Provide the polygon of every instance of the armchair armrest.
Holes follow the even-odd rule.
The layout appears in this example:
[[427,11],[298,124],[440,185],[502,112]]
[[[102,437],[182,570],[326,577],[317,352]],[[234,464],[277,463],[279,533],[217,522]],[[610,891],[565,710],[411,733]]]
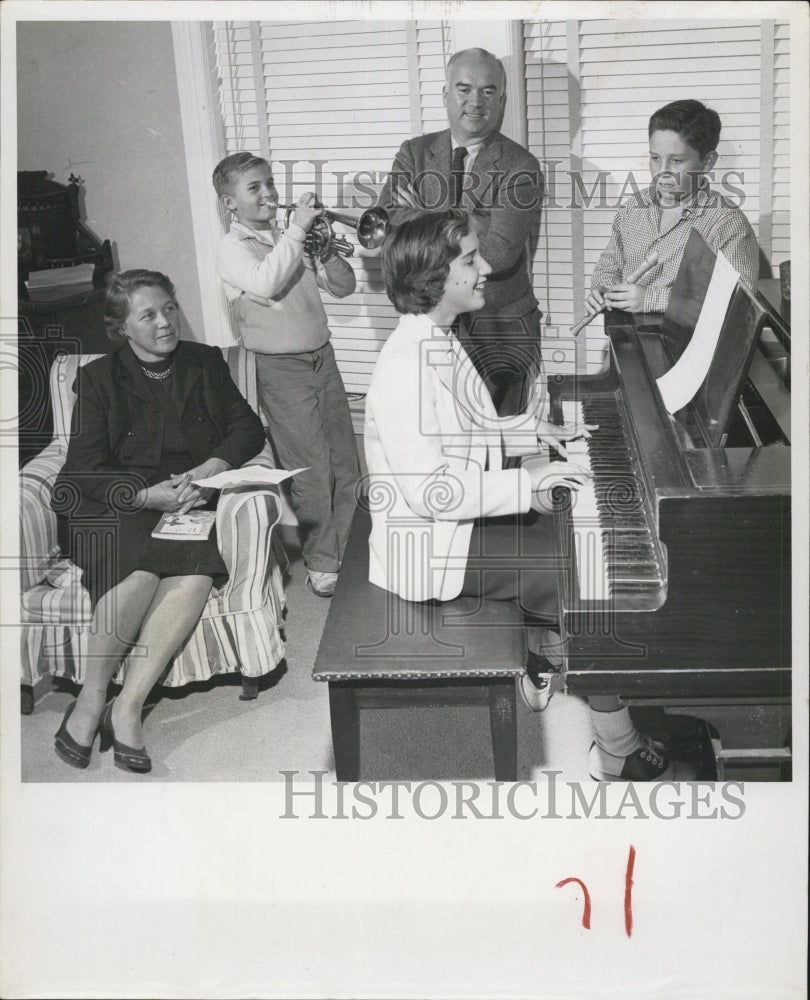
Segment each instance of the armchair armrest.
[[57,549],[57,519],[50,506],[52,486],[65,461],[66,451],[63,443],[54,440],[36,457],[24,466],[20,473],[20,562],[21,584],[23,592],[43,581],[50,559]]
[[225,490],[220,496],[217,508],[216,524],[219,548],[229,573],[229,579],[217,596],[218,614],[242,613],[261,609],[272,596],[271,579],[274,562],[272,547],[273,529],[280,517],[281,505],[277,496],[267,490]]
[[[299,523],[291,505],[290,494],[290,480],[273,489],[273,493],[277,496],[280,503],[280,514],[279,521],[281,525],[295,526]],[[278,468],[271,446],[268,441],[261,452],[247,464],[263,466],[269,468]],[[289,561],[280,542],[277,542],[276,552],[279,557],[285,575],[289,569]]]

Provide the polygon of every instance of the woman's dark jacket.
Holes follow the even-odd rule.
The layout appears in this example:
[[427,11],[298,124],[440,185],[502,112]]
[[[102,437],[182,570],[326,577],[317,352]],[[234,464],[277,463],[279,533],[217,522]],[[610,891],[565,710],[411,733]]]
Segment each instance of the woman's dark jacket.
[[[126,342],[119,349],[80,368],[74,386],[77,397],[73,412],[67,458],[54,486],[52,506],[58,513],[70,516],[94,516],[113,510],[129,510],[136,492],[161,480],[159,473],[165,418],[131,347]],[[173,356],[173,393],[182,429],[195,466],[215,456],[237,468],[259,453],[266,441],[262,424],[232,381],[227,364],[218,349],[189,341],[180,341]]]

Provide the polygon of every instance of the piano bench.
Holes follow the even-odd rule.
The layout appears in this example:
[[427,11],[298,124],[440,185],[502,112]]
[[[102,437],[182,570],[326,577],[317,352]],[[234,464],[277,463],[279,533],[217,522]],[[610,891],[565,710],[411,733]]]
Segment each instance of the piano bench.
[[313,679],[329,684],[331,728],[337,780],[358,781],[361,773],[359,708],[372,708],[488,704],[496,780],[515,781],[517,777],[516,679],[525,673],[526,655],[525,637],[520,611],[512,602],[484,601],[466,596],[441,604],[414,603],[402,600],[368,582],[368,539],[371,519],[366,511],[357,509],[313,671]]

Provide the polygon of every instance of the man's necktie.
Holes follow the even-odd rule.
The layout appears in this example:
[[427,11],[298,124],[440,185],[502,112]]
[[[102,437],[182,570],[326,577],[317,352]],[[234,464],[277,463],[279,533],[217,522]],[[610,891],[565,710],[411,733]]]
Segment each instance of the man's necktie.
[[451,166],[451,189],[450,191],[452,207],[460,206],[461,198],[463,188],[464,168],[464,161],[467,155],[467,149],[463,147],[458,147],[453,151]]

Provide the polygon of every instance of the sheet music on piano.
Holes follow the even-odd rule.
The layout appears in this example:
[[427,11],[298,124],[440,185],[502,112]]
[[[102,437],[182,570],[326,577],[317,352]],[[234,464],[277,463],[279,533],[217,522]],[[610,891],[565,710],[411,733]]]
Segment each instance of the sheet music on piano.
[[714,251],[697,231],[693,230],[688,238],[661,330],[662,356],[669,359],[668,370],[657,370],[657,387],[667,412],[674,415],[691,406],[701,434],[708,447],[722,447],[739,406],[741,396],[767,320],[767,314],[753,294],[746,289],[737,273],[722,254]]
[[706,380],[716,352],[721,331],[732,296],[739,283],[739,275],[722,254],[718,253],[694,331],[686,349],[670,370],[657,379],[657,386],[667,410],[671,415],[690,403]]

